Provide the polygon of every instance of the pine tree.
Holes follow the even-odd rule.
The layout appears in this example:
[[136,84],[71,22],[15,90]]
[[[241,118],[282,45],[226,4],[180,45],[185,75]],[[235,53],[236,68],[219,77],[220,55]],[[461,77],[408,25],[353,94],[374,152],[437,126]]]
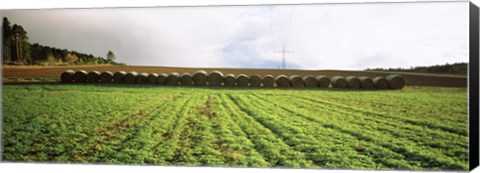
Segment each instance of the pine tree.
[[8,18],[4,17],[3,19],[2,26],[3,44],[2,42],[3,54],[3,62],[5,63],[11,61],[11,49],[12,33],[12,29],[8,20]]

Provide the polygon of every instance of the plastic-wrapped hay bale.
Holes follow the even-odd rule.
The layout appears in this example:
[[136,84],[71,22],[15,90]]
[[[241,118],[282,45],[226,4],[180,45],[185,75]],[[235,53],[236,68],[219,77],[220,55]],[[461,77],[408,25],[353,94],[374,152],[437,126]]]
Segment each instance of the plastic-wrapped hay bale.
[[359,79],[361,82],[361,88],[366,89],[374,89],[374,84],[373,80],[368,77],[362,76],[363,77],[359,77]]
[[156,73],[152,73],[148,75],[147,80],[147,84],[156,84],[158,79],[158,76],[160,76]]
[[199,70],[195,72],[194,71],[192,79],[195,86],[196,85],[203,86],[207,84],[208,80],[207,72],[203,70]]
[[388,89],[389,87],[389,83],[387,79],[383,77],[375,77],[374,79],[373,77],[373,82],[376,89]]
[[219,71],[212,71],[208,76],[208,82],[210,86],[221,86],[223,82],[223,73],[222,73]]
[[347,87],[353,89],[359,89],[361,86],[361,82],[357,77],[353,76],[348,76],[344,79],[347,81]]
[[112,82],[113,77],[113,73],[109,71],[104,71],[106,72],[102,72],[100,75],[100,77],[99,82],[102,83],[108,83]]
[[159,75],[157,79],[157,84],[164,85],[166,84],[168,76],[168,74],[164,73],[163,73]]
[[304,82],[302,78],[300,76],[296,75],[293,75],[289,77],[290,82],[290,86],[295,87],[302,87],[304,86]]
[[244,87],[249,86],[249,80],[248,76],[244,74],[241,74],[237,76],[236,80],[237,86]]
[[127,73],[124,71],[117,71],[119,72],[115,72],[113,76],[113,82],[116,83],[124,83],[124,78]]
[[290,81],[287,76],[284,75],[280,75],[276,77],[275,82],[278,88],[279,87],[289,87],[290,85]]
[[76,71],[73,76],[74,82],[77,83],[85,83],[87,80],[87,75],[88,73],[84,70],[78,70],[80,71]]
[[347,86],[347,82],[343,77],[339,76],[336,76],[332,77],[331,81],[332,87],[337,88],[346,88]]
[[61,82],[64,83],[72,83],[74,81],[74,77],[73,77],[75,73],[75,71],[71,70],[67,70],[63,72],[62,72],[60,76]]
[[124,77],[124,83],[129,84],[134,84],[138,75],[138,73],[134,71],[130,71],[132,72],[128,72]]
[[96,71],[92,71],[88,73],[87,76],[87,82],[90,83],[98,83],[100,79],[100,72]]
[[304,75],[303,80],[305,87],[317,87],[317,79],[315,77],[308,75],[309,76],[305,76]]
[[391,89],[398,90],[396,89],[401,89],[406,85],[406,81],[403,76],[397,75],[390,75],[385,78],[388,80],[389,84],[389,88]]
[[234,74],[228,74],[224,76],[224,86],[235,86],[236,82],[236,79]]
[[180,74],[175,72],[174,72],[170,74],[169,74],[166,80],[166,84],[169,85],[178,85],[180,78]]
[[267,75],[263,77],[262,82],[262,86],[265,87],[273,87],[275,83],[275,79],[274,78],[272,75]]
[[138,74],[136,79],[136,83],[141,84],[147,84],[148,80],[148,75],[149,77],[148,73],[142,73]]
[[258,75],[255,74],[249,77],[249,82],[251,87],[260,87],[261,85],[262,78]]
[[193,83],[192,76],[188,73],[183,73],[180,78],[180,84],[183,85],[192,85]]
[[321,75],[320,75],[316,77],[315,77],[318,82],[317,81],[317,86],[321,88],[327,88],[329,87],[331,82],[329,78],[325,76]]

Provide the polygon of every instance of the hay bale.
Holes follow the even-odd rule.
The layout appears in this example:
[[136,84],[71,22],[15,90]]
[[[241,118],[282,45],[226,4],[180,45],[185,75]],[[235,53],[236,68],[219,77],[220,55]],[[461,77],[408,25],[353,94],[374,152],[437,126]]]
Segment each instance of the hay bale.
[[235,75],[231,74],[228,74],[224,76],[224,86],[235,86],[236,82],[236,80]]
[[104,71],[106,72],[102,72],[100,75],[100,77],[99,82],[102,83],[108,83],[112,82],[113,77],[113,73],[109,71]]
[[264,76],[261,82],[263,87],[273,87],[275,83],[275,80],[273,76],[271,75],[267,75],[265,76]]
[[317,86],[321,88],[327,88],[329,87],[331,82],[329,78],[325,76],[321,75],[320,75],[316,77],[315,77],[318,82],[317,81]]
[[361,82],[361,88],[366,89],[374,89],[374,84],[373,80],[368,77],[362,76],[363,77],[359,77],[359,79]]
[[152,73],[148,75],[147,80],[147,84],[156,84],[158,79],[158,76],[160,76],[156,73]]
[[180,78],[180,84],[183,85],[192,85],[193,83],[192,76],[188,73],[183,73]]
[[380,89],[388,89],[389,87],[389,83],[387,79],[383,77],[377,77],[373,78],[373,81],[375,88]]
[[353,89],[359,89],[361,86],[361,82],[357,77],[353,76],[348,76],[344,79],[347,81],[347,87]]
[[138,73],[134,71],[130,71],[132,72],[128,72],[124,77],[124,83],[129,84],[134,84],[136,81],[136,79],[138,75]]
[[100,72],[96,71],[92,71],[88,73],[87,76],[87,82],[90,83],[98,83],[100,79]]
[[331,83],[332,87],[337,88],[346,88],[347,86],[347,82],[343,77],[339,76],[334,76],[333,78],[332,76]]
[[261,85],[262,79],[259,75],[255,74],[249,77],[249,82],[251,87],[260,87]]
[[317,84],[318,82],[316,78],[312,76],[304,76],[303,79],[305,87],[317,87]]
[[124,83],[124,78],[127,73],[124,71],[117,71],[119,72],[115,72],[113,76],[113,82],[116,83]]
[[248,76],[244,74],[241,74],[237,76],[236,80],[237,86],[244,87],[248,86],[249,84],[249,80]]
[[63,72],[62,72],[60,76],[61,82],[64,83],[72,83],[74,81],[74,77],[73,77],[75,73],[75,71],[71,70],[67,70]]
[[223,73],[222,73],[219,71],[212,71],[208,76],[208,82],[210,86],[221,86],[223,82]]
[[208,79],[207,72],[203,70],[199,70],[195,72],[194,71],[192,79],[195,86],[196,85],[203,86],[207,84]]
[[180,78],[180,74],[175,72],[174,72],[170,74],[169,74],[167,78],[166,79],[166,84],[169,85],[178,85]]
[[164,73],[160,74],[157,78],[157,84],[164,85],[165,85],[168,77],[168,74]]
[[138,74],[136,79],[136,83],[141,84],[147,84],[148,80],[149,73],[148,75],[148,73],[142,73]]
[[280,75],[275,78],[275,82],[278,88],[279,87],[289,87],[290,85],[290,81],[287,76],[283,75]]
[[73,76],[74,82],[77,83],[85,83],[87,80],[87,75],[88,73],[84,70],[78,70],[80,71],[76,71]]
[[296,75],[293,75],[289,77],[290,85],[290,86],[295,87],[302,87],[304,86],[304,82],[302,78],[300,76]]
[[405,78],[399,75],[390,75],[385,78],[388,80],[389,84],[389,88],[391,89],[398,90],[396,89],[401,89],[406,85],[406,81]]

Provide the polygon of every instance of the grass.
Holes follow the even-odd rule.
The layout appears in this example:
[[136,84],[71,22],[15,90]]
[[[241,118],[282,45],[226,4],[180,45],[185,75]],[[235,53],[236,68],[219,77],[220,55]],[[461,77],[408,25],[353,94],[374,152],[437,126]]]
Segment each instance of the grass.
[[2,80],[3,83],[30,83],[47,82],[57,82],[61,81],[57,78],[43,77],[3,77]]
[[120,85],[59,85],[38,84],[34,85],[3,85],[3,159],[7,161],[86,163],[145,164],[168,165],[255,167],[278,167],[347,169],[468,170],[467,101],[467,88],[423,87],[407,87],[403,90],[389,91],[368,91],[325,89],[260,89],[238,88],[214,88]]

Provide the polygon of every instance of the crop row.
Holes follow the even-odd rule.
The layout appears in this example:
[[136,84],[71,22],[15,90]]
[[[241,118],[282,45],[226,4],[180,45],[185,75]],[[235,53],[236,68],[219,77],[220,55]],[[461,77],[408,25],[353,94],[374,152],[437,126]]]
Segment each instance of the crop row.
[[[289,111],[311,121],[330,123],[326,127],[330,127],[338,131],[355,136],[363,140],[376,142],[386,140],[391,142],[381,144],[380,146],[384,146],[405,156],[405,160],[409,160],[409,162],[414,163],[421,159],[422,167],[427,167],[434,168],[443,165],[442,169],[457,169],[466,168],[465,164],[467,157],[466,153],[467,145],[466,147],[467,137],[461,136],[442,131],[425,129],[425,127],[412,125],[406,125],[402,122],[397,122],[389,123],[378,117],[371,117],[361,113],[340,110],[319,104],[306,101],[302,102],[302,99],[282,98],[272,98],[264,101],[282,108],[287,112]],[[404,151],[406,146],[410,147],[415,150]],[[304,106],[311,106],[308,110]],[[260,97],[256,97],[252,99],[261,99]],[[358,129],[352,128],[356,126],[360,127]],[[281,105],[286,103],[288,106]]]

